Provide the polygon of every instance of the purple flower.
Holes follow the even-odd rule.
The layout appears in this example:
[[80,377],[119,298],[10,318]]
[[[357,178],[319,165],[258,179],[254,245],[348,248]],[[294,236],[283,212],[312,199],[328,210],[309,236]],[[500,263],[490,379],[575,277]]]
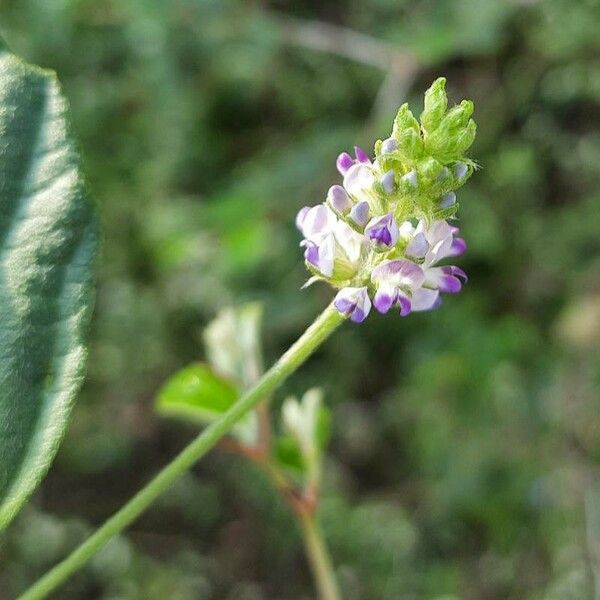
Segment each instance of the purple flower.
[[353,322],[360,323],[368,316],[371,308],[371,302],[368,295],[368,291],[366,287],[346,287],[339,291],[334,300],[334,305],[339,312],[343,315],[350,318]]
[[455,266],[436,266],[438,262],[445,258],[458,256],[466,250],[466,242],[461,238],[455,237],[459,230],[442,220],[434,222],[428,227],[424,221],[419,222],[405,251],[407,256],[422,260],[422,268],[424,275],[422,286],[412,295],[412,310],[430,310],[440,305],[439,292],[446,293],[458,293],[462,288],[463,283],[467,281],[467,277],[463,270]]
[[463,270],[455,266],[442,266],[440,267],[430,267],[425,272],[425,280],[424,285],[431,288],[436,289],[444,293],[458,293],[462,288],[462,283],[467,281],[468,277]]
[[333,273],[336,250],[336,244],[333,234],[329,234],[318,244],[307,239],[303,240],[300,245],[305,247],[304,257],[307,262],[311,264],[321,273],[327,277],[331,277]]
[[393,214],[389,213],[381,217],[374,217],[368,224],[365,229],[365,235],[380,248],[391,248],[397,243],[399,236],[399,228]]
[[393,260],[384,262],[373,269],[371,276],[372,281],[376,284],[377,290],[373,302],[376,309],[382,313],[386,313],[394,306],[399,306],[401,316],[407,316],[412,310],[412,293],[421,286],[424,280],[423,270],[413,262],[405,260]]

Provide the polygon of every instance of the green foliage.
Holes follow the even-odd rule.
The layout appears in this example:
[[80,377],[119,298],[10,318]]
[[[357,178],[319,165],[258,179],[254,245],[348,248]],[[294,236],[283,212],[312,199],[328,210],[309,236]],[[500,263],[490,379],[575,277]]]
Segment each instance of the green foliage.
[[[159,414],[198,425],[204,425],[209,424],[223,414],[233,405],[240,395],[238,387],[231,381],[219,375],[206,364],[194,363],[182,369],[169,378],[158,393],[155,406]],[[255,416],[251,413],[238,422],[231,433],[246,441],[250,442],[256,437],[256,423]]]
[[189,366],[179,371],[168,380],[158,394],[156,409],[163,414],[185,418],[202,424],[209,423],[217,417],[226,412],[239,396],[239,392],[233,384],[215,374],[206,364],[197,363]]
[[97,234],[94,210],[86,195],[70,130],[68,107],[53,74],[27,65],[0,46],[0,419],[0,530],[8,524],[45,474],[56,452],[85,372],[87,332],[92,303],[92,276]]
[[[167,376],[202,357],[199,334],[223,307],[257,299],[264,303],[265,365],[281,354],[330,297],[324,289],[299,290],[305,278],[292,217],[301,206],[322,201],[329,186],[339,181],[334,162],[338,152],[386,135],[399,104],[417,107],[423,88],[443,73],[450,107],[464,97],[474,99],[479,128],[472,152],[483,168],[458,193],[461,232],[470,247],[459,263],[471,277],[461,296],[447,298],[440,312],[402,319],[370,317],[368,327],[344,327],[272,401],[275,408],[287,397],[320,385],[333,412],[322,515],[346,598],[353,600],[478,598],[535,600],[586,596],[592,585],[581,489],[596,474],[600,457],[600,382],[598,292],[600,246],[597,27],[597,1],[500,2],[496,0],[378,1],[326,3],[277,2],[277,15],[242,0],[162,2],[95,0],[6,0],[0,4],[0,26],[8,41],[28,60],[57,70],[69,97],[90,183],[100,200],[106,235],[88,377],[77,411],[50,476],[44,482],[39,513],[69,529],[68,513],[87,523],[98,523],[173,456],[195,429],[157,419],[149,403]],[[166,597],[296,599],[314,596],[293,519],[255,469],[222,453],[213,453],[182,483],[177,496],[156,507],[126,536],[135,558],[120,576],[88,569],[61,591],[61,600],[95,597],[154,600]],[[397,80],[370,66],[289,43],[290,16],[342,24],[413,55],[417,74]],[[0,590],[11,599],[48,564],[33,560],[19,540],[31,517],[24,512],[6,532],[0,552]],[[37,549],[56,561],[81,539],[81,532],[58,551],[52,537],[37,536]],[[438,166],[428,162],[422,168],[432,174]]]
[[[375,152],[383,170],[392,169],[398,176],[398,188],[391,197],[396,200],[395,214],[399,222],[415,215],[424,216],[428,219],[450,218],[457,213],[458,205],[440,208],[439,203],[442,196],[462,186],[470,178],[476,163],[464,155],[475,140],[476,124],[471,118],[474,108],[473,102],[465,100],[447,111],[448,101],[445,89],[446,78],[437,78],[425,93],[424,106],[419,123],[406,103],[401,106],[394,121],[391,137],[397,145],[394,150],[384,152],[381,140],[375,143]],[[382,190],[382,202],[388,196]]]

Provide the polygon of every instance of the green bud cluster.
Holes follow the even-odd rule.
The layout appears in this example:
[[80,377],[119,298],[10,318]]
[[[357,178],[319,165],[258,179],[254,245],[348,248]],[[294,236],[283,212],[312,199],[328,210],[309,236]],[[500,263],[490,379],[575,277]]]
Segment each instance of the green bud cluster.
[[394,207],[394,213],[398,222],[413,218],[424,218],[430,221],[452,218],[458,209],[458,203],[445,207],[442,198],[465,183],[476,168],[476,163],[464,156],[473,142],[476,134],[476,125],[472,118],[473,108],[472,101],[464,100],[448,110],[448,100],[445,89],[446,78],[438,78],[425,93],[424,108],[418,121],[405,103],[401,106],[394,121],[391,137],[384,141],[378,140],[375,145],[376,161],[383,173],[393,169],[396,186],[391,194],[385,194],[385,204]]

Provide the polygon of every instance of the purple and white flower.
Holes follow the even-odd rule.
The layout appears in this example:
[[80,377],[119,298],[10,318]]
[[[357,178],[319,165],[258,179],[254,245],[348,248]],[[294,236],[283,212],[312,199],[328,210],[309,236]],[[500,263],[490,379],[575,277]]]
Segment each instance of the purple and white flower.
[[374,268],[371,274],[371,279],[377,288],[373,301],[375,308],[382,313],[386,313],[394,306],[399,306],[401,316],[407,316],[412,310],[412,295],[423,283],[425,275],[420,266],[408,260],[398,259],[385,261]]
[[[458,228],[449,225],[446,221],[440,220],[433,223],[429,227],[421,220],[415,229],[411,240],[407,246],[405,252],[408,257],[417,260],[422,260],[421,267],[424,273],[423,288],[446,293],[456,293],[460,291],[463,283],[467,281],[467,276],[463,270],[455,266],[435,266],[442,260],[449,257],[461,256],[467,248],[464,239],[454,236],[459,232]],[[439,301],[430,294],[423,294],[421,299],[427,307],[421,310],[427,310],[433,307]]]
[[377,247],[381,249],[389,249],[397,244],[399,236],[399,227],[393,215],[389,213],[380,217],[375,217],[369,221],[365,229],[365,236]]
[[336,268],[343,277],[348,278],[355,273],[365,240],[363,236],[354,230],[346,223],[338,218],[328,206],[323,204],[313,207],[306,207],[300,210],[295,221],[305,238],[300,245],[305,248],[304,255],[305,260],[321,274],[328,278],[332,277]]
[[369,297],[367,287],[345,287],[339,291],[334,300],[334,305],[339,312],[343,315],[350,318],[353,322],[360,323],[368,316],[371,308],[371,301]]
[[440,305],[442,293],[458,293],[467,280],[465,272],[457,266],[444,264],[444,260],[462,255],[466,250],[466,243],[459,235],[459,230],[444,220],[429,221],[423,216],[431,214],[432,205],[442,209],[450,209],[456,205],[456,194],[451,188],[468,176],[471,166],[455,160],[443,165],[436,180],[420,175],[422,168],[419,155],[415,160],[406,161],[403,152],[398,152],[402,140],[395,134],[376,147],[376,157],[372,160],[362,148],[354,147],[354,155],[344,152],[338,156],[336,164],[343,183],[331,186],[323,203],[316,206],[301,208],[295,221],[303,236],[304,258],[313,276],[309,281],[324,280],[339,290],[333,304],[340,313],[354,322],[362,322],[368,315],[372,306],[382,314],[396,308],[402,317],[412,312],[433,310]]

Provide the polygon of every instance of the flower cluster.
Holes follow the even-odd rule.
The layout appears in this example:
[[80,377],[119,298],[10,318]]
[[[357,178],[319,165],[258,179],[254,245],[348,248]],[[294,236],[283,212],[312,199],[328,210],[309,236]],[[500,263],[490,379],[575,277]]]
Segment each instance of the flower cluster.
[[383,314],[396,307],[403,316],[415,311],[434,310],[441,302],[440,293],[458,293],[468,277],[460,267],[440,264],[444,259],[459,256],[466,250],[466,242],[458,235],[458,229],[447,221],[455,216],[458,206],[455,190],[465,183],[475,169],[475,163],[463,155],[474,141],[476,126],[471,117],[473,104],[465,100],[448,111],[444,78],[438,78],[425,95],[424,109],[418,122],[406,104],[400,108],[390,137],[375,144],[375,156],[373,161],[363,149],[355,147],[354,157],[344,151],[337,159],[337,168],[343,180],[341,185],[332,185],[324,202],[315,206],[302,208],[297,215],[296,224],[305,239],[301,242],[307,267],[313,275],[308,283],[323,279],[339,290],[334,303],[339,312],[356,322],[364,321],[373,306]]

